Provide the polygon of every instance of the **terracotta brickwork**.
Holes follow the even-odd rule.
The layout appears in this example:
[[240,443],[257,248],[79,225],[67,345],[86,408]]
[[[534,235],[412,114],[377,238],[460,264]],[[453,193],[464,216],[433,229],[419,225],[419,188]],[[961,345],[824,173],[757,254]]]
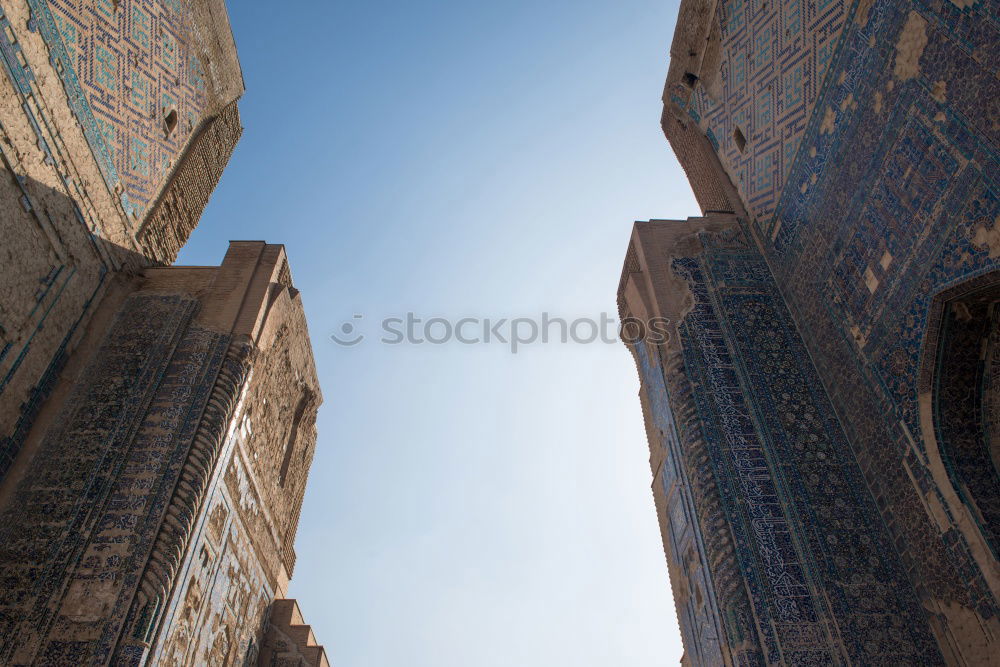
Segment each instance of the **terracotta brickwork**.
[[[0,662],[7,664],[243,664],[256,658],[272,599],[283,596],[291,571],[291,546],[315,440],[315,412],[321,400],[299,294],[293,287],[282,247],[258,242],[234,242],[219,268],[149,268],[137,277],[121,281],[108,299],[43,410],[23,456],[32,458],[11,472],[0,491],[0,580]],[[283,478],[270,464],[288,459]]]
[[[1000,273],[997,102],[1000,92],[995,54],[1000,41],[996,3],[889,0],[760,3],[683,1],[664,96],[664,128],[704,211],[732,210],[731,236],[699,233],[706,221],[638,225],[628,256],[619,297],[623,312],[655,307],[673,319],[672,339],[666,347],[635,346],[655,477],[654,491],[685,641],[686,660],[695,665],[744,660],[789,663],[995,664],[1000,651],[1000,576],[996,526],[1000,503],[996,352]],[[796,610],[812,597],[808,618],[825,630],[785,637],[769,605],[795,590]],[[772,563],[787,581],[770,595],[747,561]],[[734,443],[754,442],[757,453],[734,453]],[[752,626],[757,644],[745,644],[744,628]],[[844,482],[864,492],[851,496],[839,490]],[[743,471],[759,471],[750,484],[739,481]],[[733,552],[740,568],[725,569]]]
[[329,663],[323,647],[318,644],[310,626],[305,624],[295,599],[278,599],[272,605],[268,625],[259,659],[260,667],[329,667]]
[[36,414],[109,287],[112,275],[172,261],[196,224],[241,132],[236,103],[244,85],[222,0],[176,0],[161,3],[148,0],[2,0],[0,8],[0,206],[3,212],[0,262],[0,478],[13,463]]
[[285,266],[257,285],[263,297],[263,313],[242,312],[238,320],[239,326],[259,327],[255,360],[241,400],[231,421],[231,434],[194,541],[183,566],[154,655],[158,664],[179,665],[224,662],[244,653],[252,638],[254,651],[260,646],[260,634],[271,599],[284,596],[294,565],[293,542],[306,481],[316,442],[315,418],[321,398],[316,377],[303,311]]

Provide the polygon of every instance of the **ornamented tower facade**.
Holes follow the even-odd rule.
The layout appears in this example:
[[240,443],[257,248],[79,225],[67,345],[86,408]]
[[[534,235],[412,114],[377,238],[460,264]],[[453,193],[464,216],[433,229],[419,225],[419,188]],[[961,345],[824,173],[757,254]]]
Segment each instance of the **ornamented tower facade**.
[[329,663],[293,601],[284,599],[295,559],[292,545],[315,441],[315,419],[320,397],[303,310],[281,245],[233,241],[220,267],[168,267],[193,230],[242,132],[237,106],[244,84],[223,0],[0,0],[0,461],[0,665],[253,664],[257,660],[321,666]]
[[630,344],[639,370],[657,508],[688,664],[995,664],[1000,653],[1000,489],[997,409],[1000,282],[1000,161],[997,6],[987,1],[919,3],[899,0],[761,2],[682,0],[672,50],[661,124],[702,208],[702,218],[635,223],[618,294],[622,317],[668,319],[669,339]]
[[244,664],[257,654],[271,601],[284,596],[295,559],[292,544],[316,439],[315,417],[320,398],[304,314],[281,246],[255,242],[233,242],[221,267],[148,268],[136,277],[116,279],[92,320],[85,339],[41,411],[21,458],[4,483],[0,521],[0,575],[4,582],[0,612],[0,660],[5,664]]
[[242,76],[223,0],[3,0],[0,4],[0,226],[0,444],[0,477],[6,473],[61,369],[79,341],[113,274],[152,264],[170,264],[193,230],[242,132],[236,102],[243,92]]

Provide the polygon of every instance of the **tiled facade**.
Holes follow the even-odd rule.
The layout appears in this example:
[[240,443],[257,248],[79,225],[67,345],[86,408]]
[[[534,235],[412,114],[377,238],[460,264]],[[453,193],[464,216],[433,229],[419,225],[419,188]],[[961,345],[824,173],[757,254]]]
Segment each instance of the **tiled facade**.
[[[1000,440],[996,435],[996,303],[1000,301],[1000,188],[998,162],[1000,20],[995,2],[946,0],[928,3],[894,0],[759,2],[683,2],[664,93],[663,127],[707,218],[637,224],[618,297],[624,313],[653,312],[672,319],[672,340],[661,346],[633,346],[642,381],[657,504],[689,662],[820,664],[992,664],[1000,653],[1000,576],[996,527],[1000,503]],[[789,597],[809,632],[788,632]]]
[[295,562],[291,547],[316,439],[315,419],[320,397],[300,296],[293,286],[282,247],[258,242],[233,242],[220,268],[148,268],[139,278],[119,279],[92,322],[88,337],[39,416],[36,451],[29,463],[10,473],[0,492],[0,664],[90,664],[141,665],[252,664],[258,655],[273,599],[283,598]]
[[173,261],[200,216],[242,131],[236,104],[244,87],[223,0],[86,0],[3,0],[0,4],[0,222],[0,468],[1,479],[16,458],[36,415],[108,288],[110,275]]
[[[229,77],[209,76],[215,62],[233,57],[224,3],[185,0],[29,0],[28,30],[37,30],[44,39],[76,119],[80,123],[107,184],[117,195],[126,214],[137,223],[142,221],[182,151],[203,121],[242,93],[242,79],[228,71]],[[207,39],[202,34],[207,26],[219,31]]]
[[0,665],[324,665],[326,657],[299,615],[288,616],[285,596],[295,560],[294,537],[316,439],[315,422],[320,396],[302,304],[281,245],[233,241],[220,267],[168,267],[194,229],[242,132],[237,103],[244,86],[223,0],[0,0],[0,427]]

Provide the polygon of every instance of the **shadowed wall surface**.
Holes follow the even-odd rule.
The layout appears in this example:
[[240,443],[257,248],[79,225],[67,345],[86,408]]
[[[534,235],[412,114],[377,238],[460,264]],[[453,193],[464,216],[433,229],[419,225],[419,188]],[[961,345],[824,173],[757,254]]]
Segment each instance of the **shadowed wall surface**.
[[35,415],[107,289],[111,273],[171,262],[194,228],[242,131],[235,102],[244,87],[222,0],[58,2],[13,0],[0,3],[0,204],[5,214],[0,260],[0,477],[12,465]]

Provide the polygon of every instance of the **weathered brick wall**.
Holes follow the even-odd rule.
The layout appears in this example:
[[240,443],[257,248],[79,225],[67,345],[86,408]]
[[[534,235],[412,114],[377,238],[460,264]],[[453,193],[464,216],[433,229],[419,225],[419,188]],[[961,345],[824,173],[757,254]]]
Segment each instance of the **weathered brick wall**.
[[310,626],[306,624],[295,600],[291,599],[280,599],[274,601],[270,610],[268,625],[257,664],[261,667],[275,667],[285,665],[294,665],[298,667],[329,667],[329,662],[322,646],[318,644]]
[[0,10],[0,208],[4,212],[0,260],[0,479],[14,462],[36,414],[106,290],[112,273],[172,261],[195,225],[241,132],[235,104],[244,87],[222,0],[177,0],[161,3],[144,0],[81,2],[74,0],[2,0]]
[[678,161],[681,165],[690,183],[694,184],[693,189],[699,206],[705,214],[726,212],[733,213],[739,210],[739,203],[733,200],[731,189],[724,180],[725,174],[718,167],[718,159],[713,152],[713,146],[694,121],[678,111],[675,105],[666,105],[661,118],[661,126]]
[[[142,277],[115,284],[114,296],[100,306],[115,315],[95,319],[87,341],[70,360],[70,368],[29,435],[31,462],[16,469],[0,486],[0,660],[5,664],[145,664],[229,664],[255,656],[271,599],[284,595],[291,566],[288,558],[315,441],[315,416],[320,397],[300,296],[293,287],[282,247],[256,242],[234,242],[221,268],[149,268]],[[291,450],[284,479],[263,463],[279,460]],[[290,396],[309,395],[307,407],[296,413]],[[105,319],[110,323],[103,334],[95,329]]]
[[172,262],[198,223],[211,194],[216,186],[242,132],[236,101],[221,109],[217,116],[207,119],[193,139],[136,234],[137,241],[146,255],[167,262]]
[[247,407],[246,426],[250,432],[250,443],[267,443],[266,447],[255,447],[256,455],[250,460],[248,473],[258,480],[261,503],[269,509],[270,520],[276,532],[267,537],[269,548],[280,554],[289,577],[292,573],[295,561],[293,542],[308,474],[315,448],[317,435],[315,424],[321,396],[312,363],[310,345],[303,312],[296,302],[299,297],[285,298],[287,287],[272,306],[266,334],[271,340],[260,363],[269,370],[267,374],[258,374],[253,377]]
[[108,660],[115,650],[119,634],[136,592],[136,573],[142,571],[185,459],[228,342],[227,336],[189,325],[198,301],[179,295],[134,295],[124,303],[115,322],[43,444],[3,515],[0,562],[5,582],[0,632],[0,661],[16,664],[44,662],[71,664]]
[[321,398],[300,296],[293,284],[280,246],[265,246],[262,253],[241,258],[243,265],[268,267],[254,272],[248,297],[260,305],[256,310],[244,308],[235,318],[237,330],[248,331],[256,352],[239,403],[234,412],[227,441],[187,554],[181,566],[175,590],[170,594],[151,654],[157,665],[224,664],[258,651],[270,600],[284,596],[294,564],[293,543],[308,473],[316,443],[316,414]]

